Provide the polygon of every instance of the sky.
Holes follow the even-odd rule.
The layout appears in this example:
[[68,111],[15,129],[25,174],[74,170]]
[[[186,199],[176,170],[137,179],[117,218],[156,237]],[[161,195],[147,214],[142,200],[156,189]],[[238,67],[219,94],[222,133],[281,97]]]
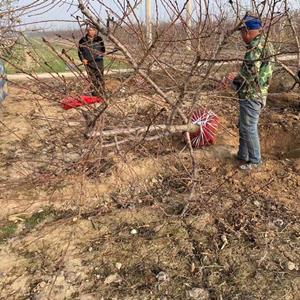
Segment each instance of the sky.
[[[64,28],[69,29],[78,29],[78,24],[73,16],[80,15],[77,8],[78,2],[77,0],[18,0],[18,7],[34,3],[34,4],[39,3],[40,7],[38,11],[34,11],[22,17],[22,21],[27,24],[27,28],[42,28],[46,30],[60,29]],[[93,3],[95,10],[100,16],[105,18],[106,14],[106,9],[99,5],[98,0],[90,0],[89,2]],[[144,3],[136,10],[136,14],[140,20],[144,20]],[[103,2],[109,6],[113,10],[117,11],[117,6],[115,3],[117,0],[108,0]],[[159,8],[160,19],[167,19],[167,13],[160,3]],[[300,0],[289,0],[289,3],[295,8],[300,9]],[[223,2],[228,4],[228,0],[210,0],[212,7],[218,2]],[[178,5],[182,7],[186,0],[177,0]],[[153,4],[153,12],[156,12],[155,0],[152,0]],[[245,4],[249,4],[251,0],[241,0]],[[125,2],[127,1],[122,0],[117,1]],[[176,0],[172,0],[174,4]],[[132,4],[134,1],[131,1]]]

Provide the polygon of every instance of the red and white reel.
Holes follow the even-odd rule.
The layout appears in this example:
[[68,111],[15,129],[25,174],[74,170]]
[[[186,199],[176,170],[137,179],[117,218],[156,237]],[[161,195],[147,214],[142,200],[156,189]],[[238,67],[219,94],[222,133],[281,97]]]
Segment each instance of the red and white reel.
[[195,111],[192,116],[191,118],[192,124],[197,125],[198,129],[194,132],[190,132],[190,137],[192,146],[196,148],[199,148],[207,145],[214,144],[216,137],[218,127],[219,123],[219,119],[217,115],[212,111],[210,110],[200,109],[196,111]]

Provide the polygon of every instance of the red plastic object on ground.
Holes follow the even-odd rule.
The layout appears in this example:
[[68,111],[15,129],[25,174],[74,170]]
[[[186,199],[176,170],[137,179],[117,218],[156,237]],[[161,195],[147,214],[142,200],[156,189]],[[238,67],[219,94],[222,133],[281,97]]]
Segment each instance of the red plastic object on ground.
[[199,126],[199,128],[196,132],[192,133],[190,133],[191,142],[193,147],[198,148],[203,147],[203,146],[212,144],[215,142],[217,130],[219,123],[219,119],[217,115],[213,112],[210,109],[209,111],[200,109],[194,112],[191,119],[192,123]]
[[67,110],[85,105],[87,105],[95,103],[100,103],[104,101],[104,99],[99,97],[93,96],[81,96],[78,98],[73,97],[69,96],[69,97],[62,98],[61,105],[64,110]]

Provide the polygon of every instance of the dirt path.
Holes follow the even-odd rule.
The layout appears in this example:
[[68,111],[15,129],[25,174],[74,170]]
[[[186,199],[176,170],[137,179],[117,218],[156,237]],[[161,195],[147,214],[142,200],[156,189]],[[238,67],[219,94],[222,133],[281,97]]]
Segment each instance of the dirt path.
[[[78,73],[70,72],[65,72],[61,73],[39,73],[34,75],[34,78],[43,79],[49,79],[58,77],[71,78],[78,77],[79,75]],[[9,81],[20,81],[29,80],[33,78],[29,75],[25,74],[9,74],[7,77]],[[112,75],[121,73],[125,73],[132,72],[132,69],[119,69],[117,70],[110,70],[105,72],[106,75]],[[84,70],[83,74],[86,75],[86,73]]]
[[[73,72],[63,72],[61,73],[44,73],[34,74],[35,78],[42,79],[49,79],[57,77],[71,78],[78,77],[78,74]],[[7,76],[9,81],[17,81],[30,80],[32,76],[25,74],[10,74]],[[134,70],[130,68],[126,68],[128,69],[109,70],[104,73],[107,75],[111,75],[121,73],[126,73],[131,72]],[[281,55],[283,56],[278,56],[282,62],[283,61],[294,60],[298,57],[294,55]],[[238,62],[224,62],[222,63],[218,63],[214,64],[217,66],[235,64]],[[82,73],[86,75],[86,71]],[[154,70],[156,69],[152,69],[152,71]]]

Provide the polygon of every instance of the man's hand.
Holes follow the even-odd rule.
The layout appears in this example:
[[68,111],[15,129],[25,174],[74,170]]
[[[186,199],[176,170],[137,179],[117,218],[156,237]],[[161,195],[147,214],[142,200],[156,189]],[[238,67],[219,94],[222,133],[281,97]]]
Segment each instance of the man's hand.
[[234,79],[235,79],[238,74],[237,72],[231,72],[229,73],[223,78],[222,83],[223,88],[229,87],[232,83]]
[[88,65],[88,60],[84,59],[83,58],[82,62],[84,65]]
[[228,80],[228,82],[229,80],[231,84],[233,80],[237,77],[238,73],[236,72],[232,72],[230,73],[226,76]]

